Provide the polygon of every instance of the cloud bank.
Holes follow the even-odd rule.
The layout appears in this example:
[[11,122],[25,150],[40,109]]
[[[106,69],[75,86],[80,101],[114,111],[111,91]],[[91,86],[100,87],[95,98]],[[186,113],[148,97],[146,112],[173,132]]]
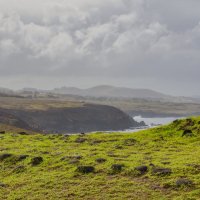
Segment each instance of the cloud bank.
[[142,87],[150,88],[173,94],[184,95],[200,94],[198,89],[200,69],[200,14],[199,10],[200,4],[198,0],[176,0],[170,1],[156,0],[73,0],[72,2],[63,0],[2,0],[0,3],[0,82],[1,86],[15,87],[30,86],[48,88],[66,85],[71,85],[87,87],[98,84],[109,84],[126,86],[139,88]]

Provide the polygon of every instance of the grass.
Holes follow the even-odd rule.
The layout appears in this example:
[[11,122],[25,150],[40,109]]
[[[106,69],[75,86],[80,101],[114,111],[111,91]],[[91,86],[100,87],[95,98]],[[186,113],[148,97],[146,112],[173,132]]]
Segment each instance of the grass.
[[54,108],[72,108],[81,107],[85,104],[84,103],[76,101],[70,101],[55,99],[46,99],[48,98],[42,99],[23,98],[5,97],[0,97],[0,108],[6,109],[10,109],[29,110],[46,110]]
[[117,108],[122,110],[127,113],[135,113],[136,111],[139,113],[150,113],[148,114],[154,113],[158,115],[163,114],[171,116],[173,115],[186,116],[191,115],[195,113],[200,113],[200,103],[179,103],[167,102],[155,101],[140,99],[131,99],[99,98],[71,96],[55,98],[26,98],[4,97],[0,97],[0,108],[6,109],[31,110],[46,110],[54,108],[56,109],[63,108],[75,108],[84,106],[86,102],[89,103],[108,105],[113,106]]
[[[5,200],[33,200],[50,199],[55,200],[74,199],[93,200],[110,199],[119,200],[123,199],[144,200],[154,199],[163,200],[171,199],[182,200],[186,200],[199,199],[200,195],[200,117],[184,120],[179,120],[169,125],[135,133],[95,133],[87,135],[73,135],[69,136],[57,135],[43,135],[39,134],[23,135],[18,134],[12,129],[8,129],[7,133],[0,136],[0,199]],[[155,167],[169,168],[173,173],[163,176],[151,173]],[[90,173],[82,173],[76,169],[81,166],[90,166],[94,167],[95,171]],[[191,180],[193,184],[178,187],[175,182],[180,178]],[[148,166],[148,171],[144,174],[140,174],[135,168],[142,165]],[[33,157],[42,157],[43,161],[39,164],[35,166],[31,164]],[[184,130],[191,130],[193,135],[182,137]],[[118,171],[114,171],[112,165],[123,165],[122,169]],[[19,155],[28,155],[29,157],[19,161]],[[1,159],[2,154],[13,154],[5,159]],[[98,158],[103,158],[103,162],[96,162]],[[76,140],[81,137],[86,140]],[[0,125],[0,131],[4,127]]]
[[113,106],[114,106],[128,113],[135,113],[136,111],[139,113],[150,113],[148,114],[154,113],[158,115],[167,115],[171,116],[173,115],[186,116],[191,115],[195,113],[200,113],[200,104],[198,103],[181,103],[169,102],[155,101],[140,99],[97,99],[99,98],[91,100],[89,97],[85,99],[85,101],[93,103],[102,104]]

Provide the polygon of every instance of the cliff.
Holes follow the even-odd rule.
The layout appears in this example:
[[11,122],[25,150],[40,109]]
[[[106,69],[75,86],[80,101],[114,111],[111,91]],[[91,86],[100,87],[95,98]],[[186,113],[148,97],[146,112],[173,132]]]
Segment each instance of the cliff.
[[[135,121],[129,116],[120,110],[111,106],[100,105],[92,104],[84,104],[79,107],[57,108],[51,108],[43,110],[35,109],[27,110],[29,109],[3,109],[3,113],[2,111],[1,114],[6,113],[13,117],[15,115],[16,121],[20,121],[20,128],[22,128],[23,124],[26,125],[24,128],[30,127],[32,130],[36,130],[41,131],[47,133],[70,133],[85,132],[98,131],[117,130],[121,130],[140,126],[140,124]],[[5,120],[2,115],[1,118],[5,124]],[[8,119],[6,123],[11,123]]]

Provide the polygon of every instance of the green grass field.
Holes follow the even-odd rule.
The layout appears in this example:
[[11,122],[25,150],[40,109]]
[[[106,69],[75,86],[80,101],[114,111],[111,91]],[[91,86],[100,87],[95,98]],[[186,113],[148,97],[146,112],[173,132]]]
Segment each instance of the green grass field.
[[[64,199],[85,200],[122,200],[136,199],[147,200],[156,199],[161,200],[174,199],[185,200],[200,199],[200,118],[193,118],[185,120],[179,120],[169,125],[135,133],[97,133],[86,135],[74,135],[70,136],[56,135],[44,135],[38,134],[26,135],[22,135],[11,129],[4,134],[0,134],[0,199],[5,200],[41,200],[45,199],[60,200]],[[0,125],[0,132],[5,127]],[[186,135],[182,136],[185,130]]]

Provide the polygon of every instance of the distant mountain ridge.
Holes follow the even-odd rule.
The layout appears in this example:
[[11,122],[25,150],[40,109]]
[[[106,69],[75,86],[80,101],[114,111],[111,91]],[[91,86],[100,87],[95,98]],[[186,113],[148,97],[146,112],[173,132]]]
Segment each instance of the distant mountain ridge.
[[3,94],[13,94],[15,92],[13,90],[6,88],[0,87],[0,93]]
[[140,89],[124,87],[119,87],[107,85],[101,85],[97,86],[85,89],[81,89],[76,87],[63,87],[57,88],[50,90],[45,90],[34,88],[25,88],[18,90],[13,90],[5,88],[0,88],[0,96],[3,97],[9,96],[34,97],[45,97],[65,95],[70,95],[79,97],[90,98],[90,97],[95,98],[114,98],[137,99],[141,99],[153,101],[171,102],[184,103],[200,103],[200,97],[198,96],[189,97],[179,96],[175,96],[169,95],[149,89]]
[[165,98],[169,98],[170,96],[148,89],[135,89],[123,87],[117,87],[106,85],[101,85],[99,86],[98,86],[86,89],[81,89],[73,87],[67,87],[57,88],[52,91],[53,93],[62,94],[80,95],[83,96],[103,97],[110,97],[133,98],[149,98],[156,99]]

